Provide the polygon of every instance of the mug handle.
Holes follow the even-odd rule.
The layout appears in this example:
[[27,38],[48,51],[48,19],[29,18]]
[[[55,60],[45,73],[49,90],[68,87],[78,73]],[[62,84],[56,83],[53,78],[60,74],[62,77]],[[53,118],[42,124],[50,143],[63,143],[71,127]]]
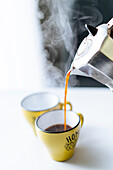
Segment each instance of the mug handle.
[[83,126],[84,118],[82,114],[81,113],[77,113],[78,116],[80,117],[81,127]]
[[[70,109],[68,110],[72,111],[72,104],[71,103],[67,101],[66,104],[67,105],[71,106],[70,107]],[[64,103],[60,103],[61,107],[62,110],[64,106]]]

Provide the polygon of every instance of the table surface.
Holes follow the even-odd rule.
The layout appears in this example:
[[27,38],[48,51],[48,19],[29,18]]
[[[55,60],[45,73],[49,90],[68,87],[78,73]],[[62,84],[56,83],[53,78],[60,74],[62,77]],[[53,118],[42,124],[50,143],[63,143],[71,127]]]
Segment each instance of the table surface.
[[[96,169],[109,170],[113,170],[113,102],[113,94],[106,88],[68,88],[67,100],[71,102],[73,106],[73,110],[76,112],[81,112],[84,116],[84,124],[81,130],[79,138],[73,157],[69,160],[65,162],[57,162],[51,159],[48,154],[45,148],[38,137],[34,135],[32,129],[23,116],[20,104],[21,100],[27,95],[33,93],[30,91],[23,92],[17,91],[10,91],[0,92],[0,115],[1,113],[0,122],[0,170],[35,170],[39,169],[54,170],[60,169],[65,170],[86,170]],[[44,91],[50,91],[58,95],[61,102],[63,102],[64,94],[64,88],[53,88],[51,89],[44,89]]]

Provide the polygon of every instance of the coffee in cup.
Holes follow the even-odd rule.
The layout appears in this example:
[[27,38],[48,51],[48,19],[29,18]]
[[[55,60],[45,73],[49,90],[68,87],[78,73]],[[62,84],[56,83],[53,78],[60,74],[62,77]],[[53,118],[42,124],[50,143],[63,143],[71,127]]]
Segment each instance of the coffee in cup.
[[49,153],[52,158],[53,159],[57,161],[65,161],[72,157],[78,138],[80,130],[83,124],[83,118],[82,114],[73,112],[74,111],[68,111],[67,109],[67,112],[66,117],[67,115],[66,122],[66,130],[64,130],[64,110],[52,110],[54,111],[49,111],[41,115],[37,118],[35,123],[36,129],[36,131],[38,135],[44,144],[47,149]]

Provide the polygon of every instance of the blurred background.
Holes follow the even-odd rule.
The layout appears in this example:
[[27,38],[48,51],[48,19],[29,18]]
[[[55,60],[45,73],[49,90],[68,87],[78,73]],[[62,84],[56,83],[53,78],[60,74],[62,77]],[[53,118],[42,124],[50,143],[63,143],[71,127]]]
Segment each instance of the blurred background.
[[[101,1],[97,0],[69,0],[19,0],[0,0],[0,90],[38,90],[44,87],[64,87],[65,76],[73,60],[75,54],[79,45],[85,36],[89,35],[88,34],[84,26],[86,24],[90,24],[94,26],[104,23],[108,22],[113,16],[113,9],[112,11],[113,1],[111,0],[107,1],[105,0]],[[69,86],[74,87],[103,87],[103,85],[91,79],[78,76],[71,76],[70,79]]]

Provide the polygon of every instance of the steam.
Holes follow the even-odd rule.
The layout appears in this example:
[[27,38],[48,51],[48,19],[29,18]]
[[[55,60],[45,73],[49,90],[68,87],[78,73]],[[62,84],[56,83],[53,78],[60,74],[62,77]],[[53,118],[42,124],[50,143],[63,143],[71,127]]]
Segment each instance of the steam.
[[85,28],[85,24],[90,24],[88,25],[96,26],[101,22],[103,18],[101,14],[96,8],[92,7],[82,6],[84,7],[80,7],[79,10],[78,12],[77,10],[77,15],[72,18],[75,20],[74,24],[78,26],[76,27],[80,29],[78,29],[78,34],[80,34],[80,33],[85,31],[86,30]]
[[[50,86],[64,86],[64,83],[65,75],[69,68],[74,57],[76,50],[77,50],[78,36],[79,35],[86,31],[85,26],[85,24],[90,24],[93,26],[95,26],[101,23],[102,19],[103,19],[101,14],[97,8],[98,5],[97,0],[86,0],[86,4],[89,4],[86,6],[87,5],[82,5],[76,0],[38,0],[38,14],[42,31],[43,37],[43,41],[45,60],[45,65],[47,73],[47,77]],[[75,86],[79,84],[77,80],[75,75],[70,84]]]

